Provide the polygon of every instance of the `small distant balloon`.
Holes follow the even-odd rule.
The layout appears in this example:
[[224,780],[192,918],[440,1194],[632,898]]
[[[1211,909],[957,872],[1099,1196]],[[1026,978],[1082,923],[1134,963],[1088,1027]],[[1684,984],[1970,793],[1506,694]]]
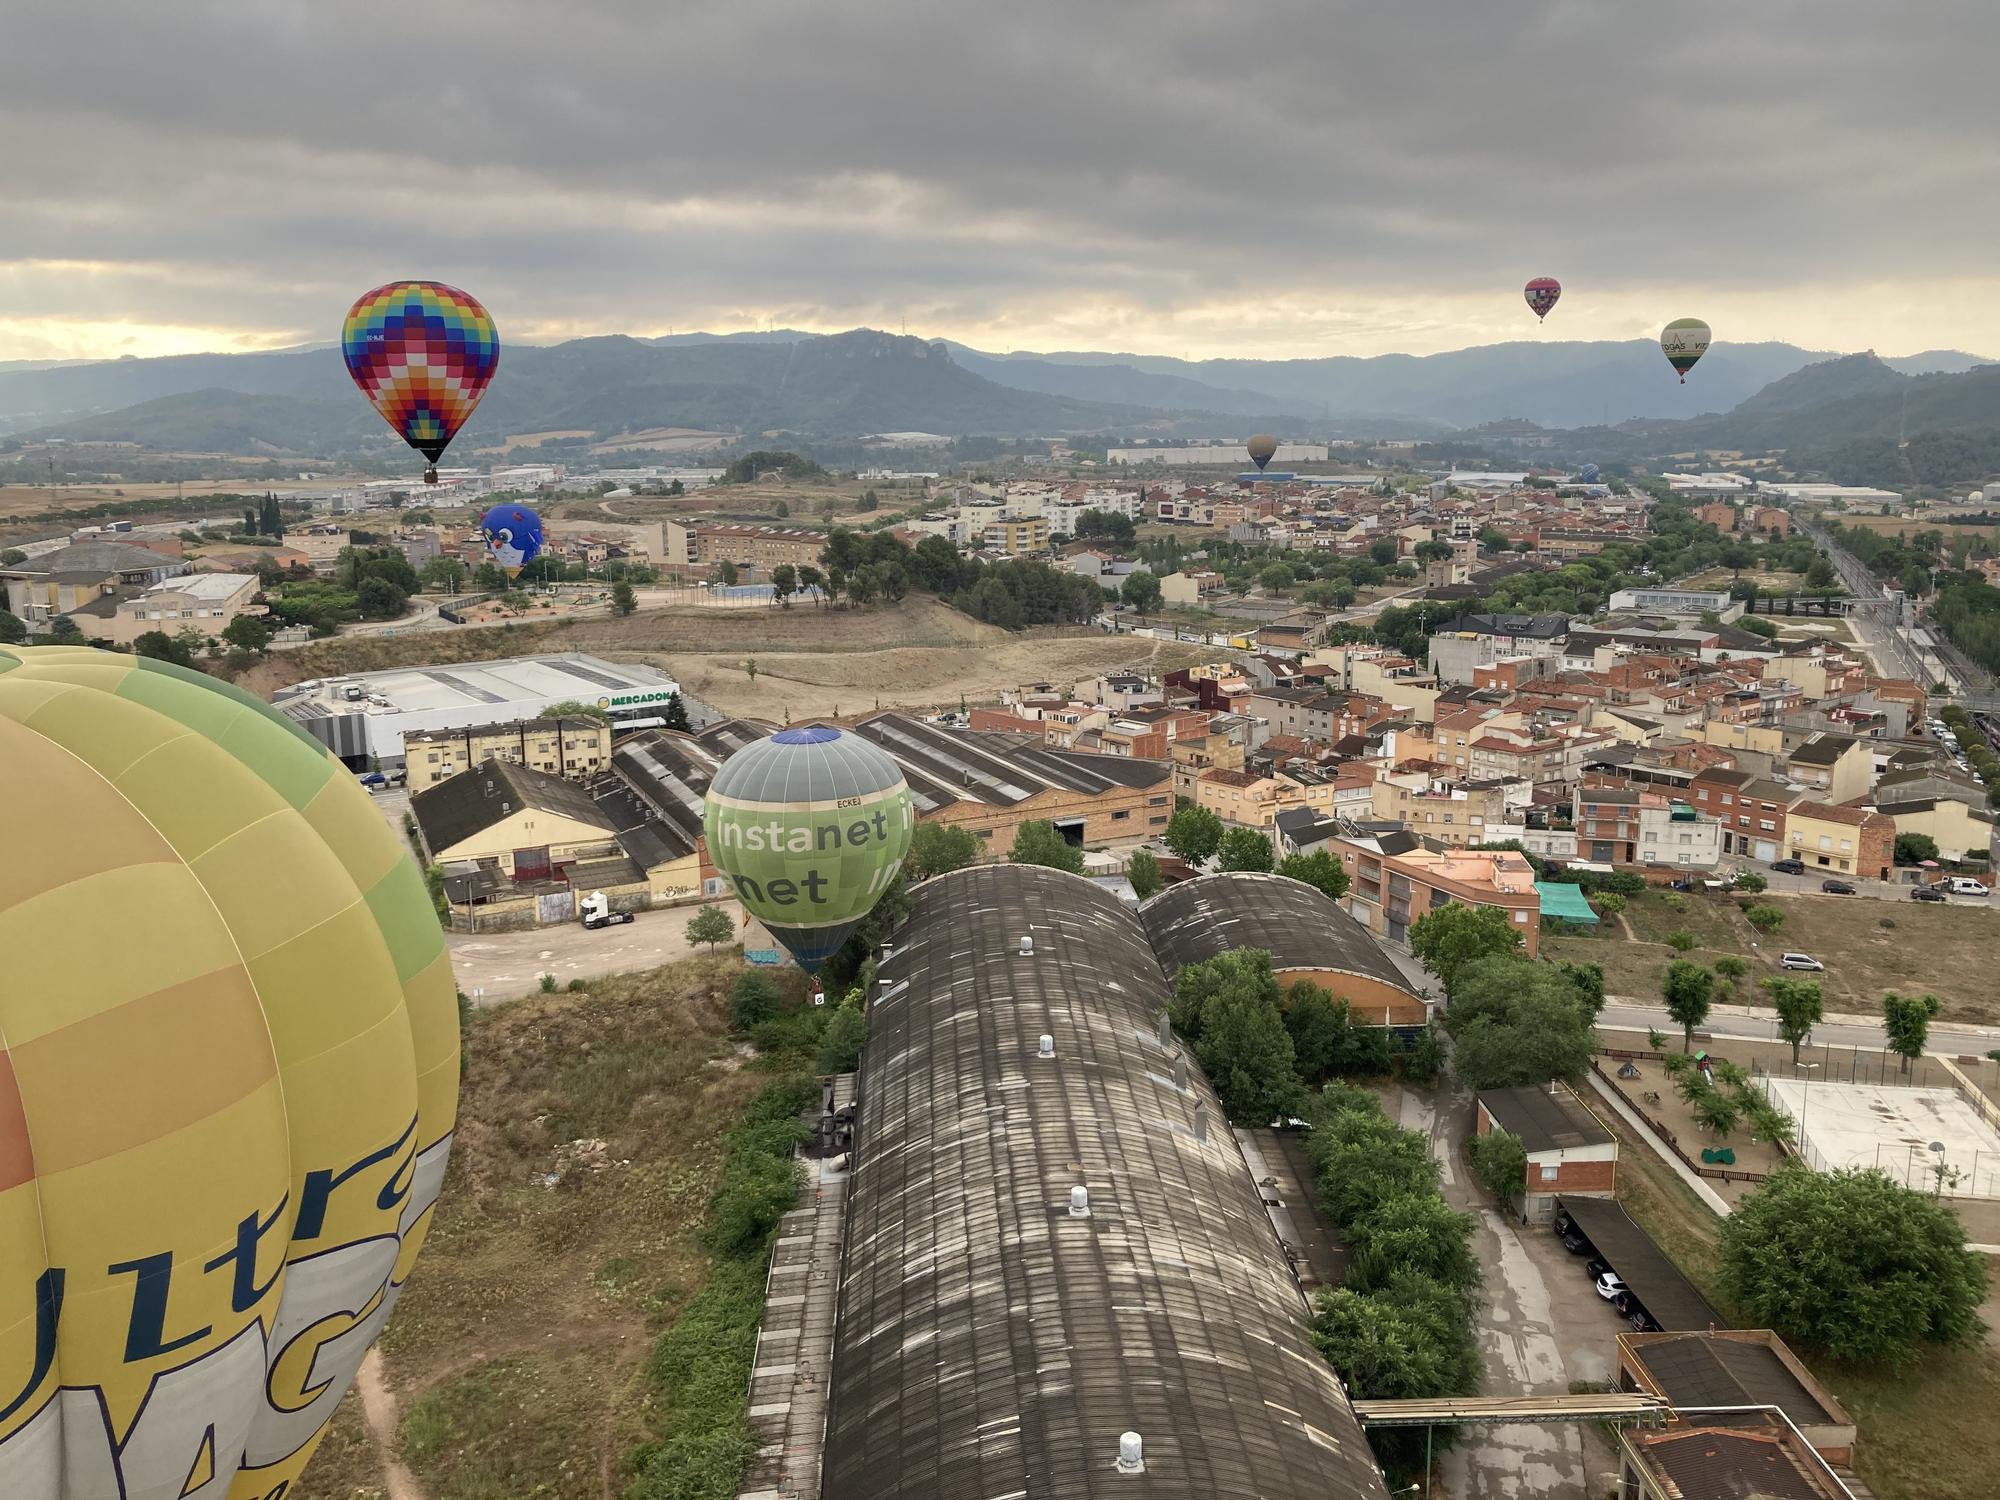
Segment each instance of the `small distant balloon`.
[[1660,342],[1663,352],[1684,383],[1688,371],[1699,361],[1710,346],[1711,329],[1703,320],[1692,318],[1681,318],[1668,323],[1662,333]]
[[438,282],[398,281],[368,291],[352,305],[343,326],[343,356],[352,379],[396,433],[428,460],[425,483],[437,483],[436,466],[443,452],[477,407],[498,366],[499,344],[493,319],[471,295]]
[[1594,463],[1586,463],[1579,469],[1578,478],[1585,483],[1594,483],[1598,481],[1601,475],[1600,466]]
[[1247,453],[1261,474],[1275,454],[1278,445],[1275,437],[1269,434],[1259,434],[1251,437],[1246,444]]
[[544,537],[542,522],[535,511],[516,504],[503,504],[490,509],[480,518],[479,527],[490,557],[509,578],[517,577],[522,570],[543,549]]
[[1528,281],[1524,289],[1524,298],[1539,320],[1544,320],[1560,299],[1562,289],[1558,281],[1551,277],[1537,277]]

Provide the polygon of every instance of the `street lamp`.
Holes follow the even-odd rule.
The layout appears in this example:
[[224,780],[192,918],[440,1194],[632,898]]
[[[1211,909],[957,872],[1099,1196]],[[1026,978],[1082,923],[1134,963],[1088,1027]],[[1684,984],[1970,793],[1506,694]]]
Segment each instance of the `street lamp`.
[[1805,1128],[1806,1114],[1809,1103],[1810,1073],[1819,1069],[1822,1065],[1818,1063],[1794,1063],[1795,1073],[1803,1073],[1801,1110],[1797,1130],[1800,1149],[1802,1156],[1807,1148]]
[[1941,1200],[1945,1169],[1944,1165],[1945,1143],[1941,1141],[1931,1141],[1928,1149],[1937,1157],[1934,1169],[1935,1187],[1934,1198]]

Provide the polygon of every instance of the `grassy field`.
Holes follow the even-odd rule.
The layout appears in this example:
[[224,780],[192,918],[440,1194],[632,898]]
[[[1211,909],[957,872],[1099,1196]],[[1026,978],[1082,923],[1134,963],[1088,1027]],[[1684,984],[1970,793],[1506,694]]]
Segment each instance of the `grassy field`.
[[[1988,1336],[1976,1345],[1931,1353],[1907,1371],[1860,1370],[1798,1352],[1858,1422],[1856,1471],[1883,1500],[1961,1500],[1992,1493],[1992,1476],[2000,1462],[2000,1427],[1991,1417],[2000,1407],[2000,1350],[1994,1346],[1995,1300],[1988,1299]],[[1623,1204],[1726,1318],[1733,1311],[1720,1289],[1719,1221],[1666,1166],[1609,1111],[1600,1112],[1620,1141],[1618,1196]]]
[[1602,964],[1610,993],[1649,998],[1657,995],[1662,971],[1677,954],[1665,941],[1675,930],[1691,933],[1698,944],[1686,957],[1709,966],[1724,953],[1743,957],[1751,968],[1745,984],[1779,973],[1776,960],[1784,950],[1807,951],[1828,966],[1820,978],[1830,1011],[1876,1015],[1886,990],[1932,992],[1944,1003],[1944,1019],[1981,1023],[2000,1022],[2000,999],[1991,986],[1992,954],[2000,943],[2000,911],[1978,907],[1879,901],[1808,894],[1767,893],[1760,898],[1786,913],[1782,926],[1766,938],[1749,926],[1732,900],[1697,894],[1683,897],[1683,910],[1671,910],[1663,893],[1651,892],[1631,899],[1624,917],[1632,936],[1614,918],[1604,922],[1595,936],[1551,936],[1542,945],[1547,956]]
[[[458,1137],[437,1221],[402,1302],[381,1339],[384,1376],[400,1413],[399,1455],[434,1500],[615,1500],[626,1484],[625,1457],[652,1429],[642,1368],[652,1342],[703,1285],[710,1258],[696,1236],[717,1178],[724,1132],[767,1076],[727,1039],[725,989],[740,961],[722,955],[594,983],[589,992],[535,997],[479,1015],[469,1028]],[[351,1392],[294,1500],[355,1500],[383,1484],[377,1454]]]

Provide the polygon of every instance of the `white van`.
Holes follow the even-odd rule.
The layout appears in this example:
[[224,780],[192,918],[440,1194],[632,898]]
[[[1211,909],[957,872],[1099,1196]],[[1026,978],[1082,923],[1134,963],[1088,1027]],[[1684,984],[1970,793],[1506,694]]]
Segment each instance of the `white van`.
[[1943,883],[1950,894],[1985,898],[1990,894],[1989,887],[1976,879],[1965,877],[1950,877]]

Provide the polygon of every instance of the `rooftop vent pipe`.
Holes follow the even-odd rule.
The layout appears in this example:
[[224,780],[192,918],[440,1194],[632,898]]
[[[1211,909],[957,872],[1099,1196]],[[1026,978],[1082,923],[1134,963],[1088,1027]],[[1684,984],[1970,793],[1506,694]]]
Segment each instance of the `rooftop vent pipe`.
[[1072,1217],[1087,1217],[1090,1212],[1087,1186],[1077,1185],[1071,1189],[1068,1213]]
[[1019,952],[1023,955],[1031,955],[1034,950],[1034,942],[1032,936],[1024,935],[1019,939]]
[[1117,1471],[1122,1474],[1139,1474],[1145,1472],[1142,1437],[1137,1432],[1127,1431],[1120,1435],[1117,1462]]
[[1177,1050],[1174,1060],[1173,1077],[1176,1088],[1184,1090],[1188,1087],[1189,1080],[1188,1067],[1185,1053]]
[[1208,1136],[1208,1107],[1205,1100],[1197,1099],[1193,1109],[1193,1132],[1195,1140],[1199,1143],[1206,1143]]
[[1160,1011],[1157,1020],[1157,1039],[1162,1047],[1171,1045],[1173,1034],[1171,1021],[1167,1011]]
[[1038,1056],[1042,1058],[1053,1058],[1055,1054],[1055,1044],[1052,1034],[1040,1034],[1038,1046]]

